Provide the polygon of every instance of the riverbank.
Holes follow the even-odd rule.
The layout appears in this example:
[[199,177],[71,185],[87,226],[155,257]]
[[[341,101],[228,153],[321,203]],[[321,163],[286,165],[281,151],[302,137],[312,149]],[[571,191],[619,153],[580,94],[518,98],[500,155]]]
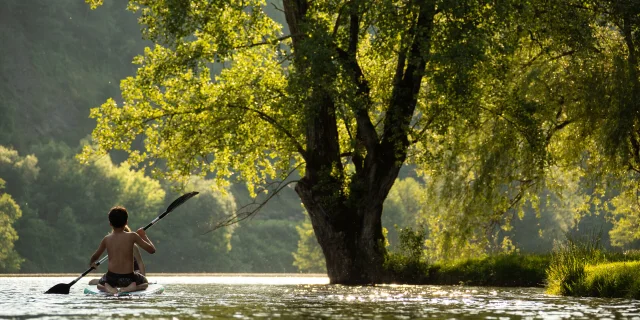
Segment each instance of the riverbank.
[[[288,278],[295,277],[304,278],[327,277],[327,274],[317,273],[148,273],[147,276],[152,277],[284,277]],[[12,274],[0,274],[0,277],[76,277],[81,273],[14,273]],[[88,274],[86,277],[98,276],[99,272]]]
[[567,242],[557,245],[553,253],[552,260],[547,272],[547,284],[546,293],[567,296],[621,298],[629,298],[640,299],[640,280],[637,276],[640,272],[640,251],[629,251],[624,253],[616,252],[608,252],[602,249],[597,241],[576,241],[570,238]]
[[544,287],[548,294],[567,296],[640,299],[640,258],[640,251],[615,252],[603,250],[598,240],[594,239],[569,239],[563,243],[558,243],[551,254],[503,254],[471,259],[464,259],[432,264],[428,264],[421,260],[417,250],[410,251],[412,255],[390,254],[386,266],[390,273],[388,282],[423,285],[456,285],[502,287]]
[[546,283],[546,272],[550,264],[551,255],[521,254],[501,254],[480,258],[462,259],[432,264],[428,264],[415,259],[395,256],[390,259],[386,266],[390,273],[388,282],[396,283],[422,285],[457,285],[503,287],[544,287]]
[[632,299],[640,299],[640,279],[637,274],[640,274],[640,261],[624,261],[622,262],[607,262],[596,264],[587,264],[569,269],[557,279],[550,278],[550,284],[545,291],[550,294],[581,297],[625,298]]
[[428,280],[429,284],[446,285],[490,286],[501,287],[544,287],[546,283],[546,272],[551,260],[551,255],[515,254],[508,255],[498,255],[481,258],[460,260],[451,262],[434,264],[429,267],[429,275]]
[[[423,263],[412,262],[402,265],[393,265],[392,278],[387,283],[422,285],[442,285],[498,287],[534,287],[545,288],[545,292],[552,295],[640,299],[640,280],[637,276],[640,272],[640,252],[633,252],[625,254],[614,252],[606,252],[596,247],[577,243],[568,243],[559,247],[551,254],[504,254],[471,259],[463,259],[430,265]],[[273,279],[298,278],[319,278],[328,279],[327,274],[319,273],[149,273],[148,277],[184,277],[209,278],[214,277],[237,278],[269,278]],[[18,274],[0,274],[0,278],[23,277],[27,278],[42,277],[63,277],[76,278],[80,273],[20,273]],[[100,273],[96,272],[85,277],[96,277]]]

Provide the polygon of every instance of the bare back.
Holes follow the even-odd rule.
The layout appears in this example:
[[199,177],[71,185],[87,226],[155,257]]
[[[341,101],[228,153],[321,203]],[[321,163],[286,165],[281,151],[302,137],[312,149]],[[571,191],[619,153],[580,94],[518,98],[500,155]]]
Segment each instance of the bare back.
[[105,237],[103,241],[104,241],[109,258],[108,261],[108,270],[114,273],[123,274],[131,273],[134,271],[133,254],[133,247],[136,242],[137,234],[130,232],[115,232]]
[[112,233],[104,237],[95,253],[91,256],[90,264],[93,269],[97,267],[95,263],[100,257],[105,250],[106,250],[109,257],[108,262],[108,270],[113,273],[124,274],[132,273],[134,266],[133,262],[134,256],[134,244],[137,244],[139,247],[152,254],[156,251],[155,247],[144,231],[144,229],[140,229],[135,233],[122,231],[124,229],[115,229]]

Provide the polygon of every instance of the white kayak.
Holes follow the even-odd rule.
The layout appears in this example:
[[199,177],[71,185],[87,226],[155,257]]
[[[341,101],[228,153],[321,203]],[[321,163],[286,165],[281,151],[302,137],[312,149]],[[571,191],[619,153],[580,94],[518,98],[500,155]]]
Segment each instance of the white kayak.
[[[115,296],[143,296],[147,295],[160,294],[164,292],[164,286],[155,283],[153,284],[149,284],[148,288],[144,290],[130,292],[119,293]],[[84,288],[84,294],[91,295],[114,296],[108,293],[98,290],[97,285],[90,285]]]

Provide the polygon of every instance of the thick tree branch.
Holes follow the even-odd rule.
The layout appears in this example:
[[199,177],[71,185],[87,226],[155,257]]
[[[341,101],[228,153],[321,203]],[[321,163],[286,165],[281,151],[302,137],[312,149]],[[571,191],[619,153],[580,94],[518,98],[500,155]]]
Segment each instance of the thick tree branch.
[[435,3],[431,1],[421,1],[420,3],[418,19],[410,34],[412,41],[406,60],[406,68],[403,73],[405,57],[401,52],[399,56],[398,66],[396,72],[396,82],[393,88],[390,106],[385,119],[382,141],[383,149],[389,149],[395,157],[404,158],[406,151],[402,151],[409,145],[407,136],[412,115],[415,109],[422,79],[423,79],[431,41],[431,34],[433,26],[433,20],[435,13]]
[[353,74],[353,80],[357,87],[357,97],[363,100],[363,104],[356,102],[354,111],[357,124],[357,137],[362,140],[368,152],[373,152],[378,144],[378,136],[372,123],[368,113],[368,108],[371,104],[370,95],[369,97],[370,91],[369,85],[355,57],[355,52],[352,56],[347,52],[341,49],[337,48],[338,56],[343,66]]
[[359,18],[358,1],[354,0],[352,6],[350,15],[349,34],[349,41],[348,52],[350,57],[355,60],[356,58],[357,47],[359,39]]
[[379,139],[368,113],[368,110],[371,104],[370,93],[370,87],[358,62],[356,56],[359,39],[359,17],[357,0],[352,5],[351,12],[349,16],[350,21],[349,28],[349,38],[348,49],[346,52],[342,49],[336,46],[339,60],[343,67],[351,73],[353,80],[357,87],[357,93],[356,91],[357,100],[354,105],[357,127],[356,139],[362,142],[369,153],[373,153],[377,147]]
[[[270,124],[279,131],[287,136],[295,146],[296,150],[300,153],[303,158],[307,158],[306,152],[302,146],[297,140],[293,134],[283,126],[275,119],[262,111],[255,109],[239,105],[229,104],[228,107],[240,109],[249,111],[254,113],[258,115],[258,117]],[[167,117],[172,118],[176,115],[196,114],[205,111],[211,111],[214,109],[211,107],[207,108],[201,108],[201,109],[179,112],[166,113],[145,119],[141,122],[145,124],[158,119]]]
[[[286,20],[291,34],[303,34],[302,29],[301,31],[304,16],[305,16],[309,5],[307,1],[303,0],[283,0],[283,4],[285,15]],[[292,37],[294,49],[297,46],[298,40],[302,37]]]
[[340,25],[340,20],[341,20],[344,9],[348,3],[344,3],[340,8],[338,12],[338,16],[337,16],[335,24],[333,28],[332,35],[332,37],[335,37],[339,29]]
[[307,153],[302,146],[297,140],[293,134],[283,126],[275,119],[267,114],[259,110],[243,106],[230,104],[229,107],[243,109],[255,113],[262,119],[273,126],[279,131],[286,135],[294,145],[296,149],[306,161]]
[[634,41],[633,32],[632,19],[629,13],[625,13],[623,20],[623,33],[628,52],[628,58],[629,68],[632,84],[635,92],[639,89],[637,71],[638,66],[637,51]]
[[[304,179],[315,181],[331,169],[342,173],[342,165],[340,157],[340,149],[337,126],[335,101],[330,91],[325,88],[326,79],[334,77],[334,68],[319,68],[315,67],[324,63],[330,65],[331,61],[329,56],[317,56],[303,44],[322,47],[330,45],[320,37],[303,36],[317,29],[316,22],[306,19],[306,14],[309,7],[308,1],[302,0],[283,0],[285,15],[291,34],[304,34],[301,36],[292,38],[295,57],[293,63],[296,68],[302,74],[309,71],[309,76],[305,76],[306,80],[310,80],[307,84],[310,88],[310,92],[302,103],[305,110],[306,128],[306,175]],[[339,183],[340,176],[332,176],[329,183]]]

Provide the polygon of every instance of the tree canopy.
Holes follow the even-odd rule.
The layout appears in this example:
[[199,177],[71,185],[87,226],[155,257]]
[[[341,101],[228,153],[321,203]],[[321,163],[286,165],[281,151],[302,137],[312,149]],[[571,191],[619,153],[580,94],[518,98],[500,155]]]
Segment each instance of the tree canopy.
[[[310,215],[313,229],[325,256],[330,280],[339,283],[369,283],[384,280],[383,261],[385,254],[381,217],[383,204],[404,163],[415,163],[426,181],[434,212],[429,231],[439,239],[431,248],[437,252],[472,244],[481,248],[510,247],[509,238],[498,244],[496,235],[529,206],[537,211],[549,192],[569,195],[577,184],[591,192],[575,196],[585,201],[569,209],[579,215],[587,205],[625,215],[613,233],[619,239],[637,224],[633,211],[626,209],[637,196],[636,176],[640,155],[638,124],[638,29],[640,6],[633,1],[564,0],[560,1],[385,1],[304,1],[282,0],[283,18],[267,15],[264,1],[160,1],[130,0],[128,8],[141,14],[142,35],[156,44],[134,60],[139,66],[136,75],[121,81],[123,103],[111,99],[90,113],[98,122],[93,134],[97,149],[85,148],[83,160],[113,149],[128,150],[131,163],[151,166],[157,175],[182,180],[194,173],[214,176],[221,185],[229,179],[241,179],[253,186],[266,185],[274,179],[285,179],[293,169],[301,172],[295,188]],[[603,185],[620,185],[620,194],[607,194]],[[142,137],[144,149],[132,145]],[[96,7],[100,0],[87,0]]]

